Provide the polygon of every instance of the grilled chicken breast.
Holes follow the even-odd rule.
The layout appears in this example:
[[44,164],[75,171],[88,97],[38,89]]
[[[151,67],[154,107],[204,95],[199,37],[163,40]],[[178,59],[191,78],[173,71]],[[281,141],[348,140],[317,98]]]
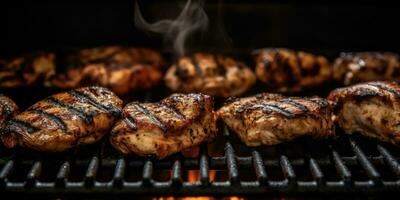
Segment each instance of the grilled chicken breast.
[[271,91],[284,92],[298,92],[304,89],[318,86],[330,80],[332,71],[331,66],[327,59],[323,57],[300,51],[297,52],[292,50],[280,48],[269,48],[255,51],[256,74],[259,80],[266,84]]
[[336,59],[334,63],[334,78],[339,81],[343,82],[345,85],[349,85],[361,82],[376,81],[383,81],[387,80],[392,81],[400,81],[400,64],[399,57],[397,54],[385,52],[386,53],[372,52],[361,52],[357,53],[342,53],[339,58]]
[[29,86],[37,83],[41,84],[43,80],[47,79],[55,73],[55,54],[51,53],[39,52],[28,54],[13,59],[5,60],[0,61],[0,88],[12,88],[24,86]]
[[364,83],[337,89],[331,92],[328,98],[336,103],[335,114],[335,119],[343,130],[348,134],[356,133],[357,132],[367,136],[377,138],[383,141],[387,141],[396,144],[400,144],[400,121],[399,117],[400,109],[400,87],[398,83],[394,82],[367,82]]
[[263,93],[252,97],[242,98],[234,98],[228,99],[225,105],[217,113],[233,131],[237,133],[243,142],[248,146],[272,145],[291,140],[304,135],[309,135],[317,137],[327,137],[334,134],[334,126],[331,117],[331,104],[327,101],[321,98],[315,97],[310,98],[290,97],[286,97],[276,94]]
[[18,112],[18,106],[16,105],[14,101],[7,97],[2,94],[0,94],[0,129],[1,131],[4,127],[7,121],[12,117]]
[[242,94],[250,88],[255,83],[256,79],[252,71],[242,63],[228,57],[207,53],[196,53],[191,56],[182,57],[176,64],[170,67],[165,76],[165,83],[172,91],[185,93],[196,92],[204,93],[209,95],[226,97],[230,96],[234,96]]
[[60,152],[71,148],[77,145],[90,144],[95,142],[102,138],[111,128],[117,117],[121,115],[122,101],[110,91],[104,88],[98,87],[85,87],[53,95],[33,105],[23,112],[17,115],[7,122],[2,138],[4,145],[10,148],[18,144],[22,146],[41,151]]
[[57,74],[47,81],[46,86],[55,87],[66,89],[90,85],[99,85],[109,88],[117,94],[123,95],[133,90],[141,88],[149,88],[159,83],[162,79],[161,67],[164,61],[159,53],[146,48],[130,48],[115,46],[101,47],[81,50],[65,59],[66,66],[62,66],[58,69]]
[[118,150],[124,154],[152,155],[161,158],[194,146],[214,137],[217,131],[216,124],[216,119],[213,112],[213,106],[214,102],[212,97],[200,94],[174,94],[156,103],[143,103],[133,102],[125,106],[123,110],[124,118],[117,122],[111,132],[111,144]]

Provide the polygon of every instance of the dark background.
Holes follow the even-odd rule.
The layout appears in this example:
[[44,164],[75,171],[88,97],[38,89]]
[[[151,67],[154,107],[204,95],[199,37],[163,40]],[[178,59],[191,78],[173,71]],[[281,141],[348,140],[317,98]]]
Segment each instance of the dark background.
[[[400,22],[400,6],[389,1],[347,2],[322,3],[318,1],[299,2],[295,1],[224,1],[221,14],[224,22],[224,27],[217,25],[218,0],[207,0],[205,8],[210,18],[211,28],[202,43],[202,48],[232,50],[248,50],[267,46],[280,47],[288,47],[328,54],[335,54],[340,51],[382,50],[397,51],[400,44]],[[30,2],[22,1],[0,3],[0,53],[4,56],[37,49],[62,49],[74,47],[84,47],[113,44],[144,46],[163,48],[168,51],[170,47],[164,47],[162,36],[146,33],[135,29],[133,19],[134,1],[89,1],[34,1]],[[183,5],[184,1],[141,0],[140,3],[145,17],[151,21],[163,18],[176,16]],[[218,28],[224,28],[229,37],[222,37]]]

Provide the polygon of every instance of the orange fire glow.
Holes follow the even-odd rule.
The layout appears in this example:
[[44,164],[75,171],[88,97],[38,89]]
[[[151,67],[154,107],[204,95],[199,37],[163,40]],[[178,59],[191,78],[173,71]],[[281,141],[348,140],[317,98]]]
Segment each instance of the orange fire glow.
[[[244,200],[245,198],[233,196],[231,197],[222,198],[210,197],[166,197],[161,197],[153,198],[153,200],[216,200],[220,199],[227,200]],[[198,170],[188,170],[187,173],[187,181],[190,182],[196,182],[200,181],[200,175]],[[217,171],[215,170],[209,170],[209,178],[211,182],[215,180],[217,173]]]

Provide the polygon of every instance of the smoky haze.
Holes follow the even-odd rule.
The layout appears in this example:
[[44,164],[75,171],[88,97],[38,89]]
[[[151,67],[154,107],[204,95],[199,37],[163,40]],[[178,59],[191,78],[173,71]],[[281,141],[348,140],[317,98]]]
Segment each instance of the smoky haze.
[[162,34],[167,45],[172,45],[175,55],[179,57],[186,55],[186,51],[187,43],[188,38],[196,32],[204,32],[207,30],[209,23],[209,19],[206,13],[203,8],[203,0],[187,0],[187,1],[179,15],[174,19],[165,19],[152,23],[145,20],[141,12],[138,1],[135,1],[135,12],[134,18],[135,26],[139,29],[145,31]]

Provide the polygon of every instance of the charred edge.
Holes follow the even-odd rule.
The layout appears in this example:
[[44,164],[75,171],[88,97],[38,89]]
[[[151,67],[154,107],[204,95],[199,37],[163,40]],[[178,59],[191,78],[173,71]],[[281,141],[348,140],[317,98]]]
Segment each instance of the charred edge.
[[202,70],[194,55],[193,54],[190,58],[190,59],[192,63],[195,68],[197,74],[201,76],[202,76]]
[[324,108],[328,106],[328,102],[325,101],[321,99],[315,98],[304,98],[304,100],[315,104],[320,108]]
[[277,62],[278,66],[282,68],[287,75],[287,80],[288,86],[292,86],[297,82],[297,78],[294,76],[292,68],[288,62],[282,58],[281,53],[280,55],[279,50],[275,50],[274,59]]
[[358,88],[357,93],[358,91],[357,96],[360,97],[370,97],[378,95],[379,92],[378,92],[374,90],[369,89],[371,88],[366,88],[360,87],[362,88]]
[[226,74],[226,70],[224,66],[224,65],[221,64],[217,55],[213,54],[213,57],[217,66],[217,70],[219,75],[224,75]]
[[131,117],[133,116],[127,115],[126,115],[124,119],[127,124],[131,129],[136,130],[137,130],[137,128],[136,123],[134,118]]
[[103,110],[110,113],[114,116],[118,117],[121,115],[121,111],[111,106],[106,106],[98,102],[94,99],[86,94],[83,93],[76,90],[72,90],[68,92],[71,95],[79,99],[87,102],[97,108],[101,110]]
[[5,132],[12,132],[10,131],[14,128],[11,127],[16,127],[25,129],[29,134],[39,131],[40,129],[31,125],[32,124],[19,120],[15,119],[11,119],[8,123],[7,127]]
[[65,132],[67,131],[67,126],[63,120],[57,116],[53,114],[45,112],[41,110],[33,109],[29,110],[27,110],[33,113],[37,114],[54,122]]
[[87,114],[83,111],[65,103],[58,100],[54,98],[50,97],[46,99],[48,100],[47,101],[52,104],[65,108],[70,112],[76,115],[83,120],[88,123],[91,124],[93,123],[93,118],[92,116]]
[[167,132],[168,128],[163,124],[161,122],[156,116],[151,113],[148,109],[143,106],[139,104],[134,104],[137,110],[143,113],[144,114],[160,128],[163,132]]
[[201,110],[203,110],[201,111],[205,110],[205,99],[203,98],[202,97],[200,94],[191,94],[191,95],[199,105]]
[[176,117],[181,119],[185,119],[185,116],[178,110],[172,107],[169,107],[168,105],[161,103],[159,103],[159,105],[168,110],[176,116]]
[[370,83],[366,84],[368,85],[379,88],[380,89],[384,90],[392,94],[396,97],[400,98],[400,92],[399,92],[387,85],[378,83]]
[[286,98],[288,99],[283,99],[279,101],[285,103],[286,103],[293,106],[297,108],[303,112],[309,113],[310,111],[307,107],[300,103],[293,100],[294,99]]
[[224,102],[224,106],[226,106],[239,100],[241,100],[237,97],[231,96],[232,97],[228,97],[228,99]]
[[266,110],[278,113],[288,118],[293,118],[295,115],[292,113],[279,107],[279,106],[272,104],[260,104],[261,108]]

